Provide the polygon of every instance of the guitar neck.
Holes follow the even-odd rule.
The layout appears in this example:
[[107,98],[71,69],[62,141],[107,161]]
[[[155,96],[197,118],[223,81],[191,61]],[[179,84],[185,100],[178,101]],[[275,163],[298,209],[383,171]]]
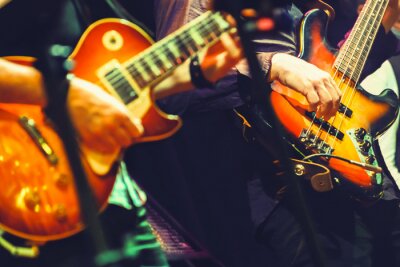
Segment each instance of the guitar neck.
[[333,66],[357,84],[368,56],[377,33],[387,6],[389,1],[390,0],[367,0],[356,23],[344,45],[341,49]]
[[[162,79],[178,66],[204,48],[212,45],[217,42],[221,34],[231,29],[230,25],[219,12],[208,12],[189,23],[182,28],[153,45],[127,61],[118,68],[117,67],[106,74],[105,77],[126,105],[138,98],[138,92],[135,90],[140,90],[148,87]],[[132,88],[128,80],[123,76],[126,71],[140,88]]]

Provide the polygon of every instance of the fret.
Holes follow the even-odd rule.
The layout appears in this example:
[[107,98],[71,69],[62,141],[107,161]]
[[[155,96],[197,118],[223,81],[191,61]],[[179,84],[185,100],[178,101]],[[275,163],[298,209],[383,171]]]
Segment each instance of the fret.
[[146,78],[146,81],[152,81],[154,79],[156,79],[156,77],[152,71],[151,66],[145,59],[145,57],[144,57],[139,60],[138,59],[138,64],[141,64],[142,68],[149,78],[148,80]]
[[146,50],[124,63],[133,79],[137,82],[140,87],[144,88],[152,83],[165,73],[171,70],[211,43],[217,40],[222,33],[231,27],[224,19],[220,13],[215,13],[207,12],[196,20],[191,22],[182,29],[175,33],[165,38]]
[[143,86],[145,86],[147,82],[146,81],[141,72],[137,71],[131,71],[131,69],[128,69],[128,70],[131,75],[131,77],[135,77],[135,80],[138,85],[142,87]]
[[342,49],[341,49],[337,58],[333,66],[335,67],[357,83],[360,75],[373,43],[373,41],[379,28],[384,12],[388,3],[388,0],[379,0],[375,1],[369,0],[365,5],[350,35]]
[[136,82],[141,86],[143,86],[148,82],[152,79],[151,78],[143,67],[143,65],[138,62],[136,62],[132,64],[127,68],[132,77],[135,77]]
[[169,59],[168,56],[166,56],[165,52],[161,51],[155,51],[156,54],[157,52],[157,57],[159,61],[163,67],[163,71],[164,69],[165,71],[173,67],[173,65]]
[[152,52],[148,54],[144,59],[150,67],[150,71],[151,71],[154,77],[161,75],[162,71],[159,67],[159,64],[157,64],[158,61],[156,56],[155,56],[154,52]]
[[104,77],[109,83],[125,104],[127,104],[137,98],[138,96],[136,92],[132,87],[130,83],[126,78],[120,69],[116,68],[115,68],[105,74]]
[[191,55],[195,53],[195,52],[200,50],[202,47],[197,45],[197,44],[188,31],[182,38],[184,41],[183,40],[183,45],[188,47],[190,54]]
[[197,29],[191,29],[190,28],[189,33],[193,40],[196,44],[197,47],[203,47],[205,44],[203,39],[198,31],[195,30]]
[[180,36],[176,36],[175,39],[176,40],[175,43],[177,47],[180,52],[180,53],[185,59],[189,57],[190,57],[191,53],[192,54],[187,46],[185,46],[182,40],[182,37]]
[[204,30],[200,33],[203,39],[204,39],[209,43],[213,41],[213,36],[210,35],[210,34],[212,30],[207,24],[204,24],[203,27]]
[[172,66],[176,65],[174,64],[178,64],[181,62],[177,62],[177,60],[180,56],[180,54],[179,52],[173,44],[169,44],[171,45],[164,46],[165,50],[163,51],[171,63],[172,61]]

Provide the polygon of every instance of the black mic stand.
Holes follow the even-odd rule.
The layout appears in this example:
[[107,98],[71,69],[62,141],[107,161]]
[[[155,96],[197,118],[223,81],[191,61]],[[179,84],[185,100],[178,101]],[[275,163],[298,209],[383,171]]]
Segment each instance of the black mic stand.
[[[63,143],[75,180],[75,184],[80,206],[81,216],[86,227],[86,231],[89,237],[90,242],[94,249],[96,255],[90,255],[91,259],[95,259],[99,255],[106,252],[108,248],[100,222],[98,219],[98,208],[92,191],[86,178],[86,174],[81,163],[80,152],[76,137],[76,134],[68,113],[66,103],[67,94],[70,83],[69,82],[68,73],[73,67],[73,62],[66,60],[72,50],[70,47],[57,44],[47,44],[44,49],[41,49],[36,66],[42,72],[48,104],[47,109],[51,109],[52,113],[48,114],[54,124]],[[60,16],[62,6],[67,1],[63,1],[59,4],[60,10],[50,12],[55,12]],[[53,16],[56,20],[59,16],[53,14]]]
[[[52,109],[51,119],[56,128],[59,135],[64,144],[64,148],[66,152],[75,181],[75,186],[79,201],[82,218],[91,244],[97,256],[103,253],[108,249],[100,222],[98,219],[98,207],[95,202],[94,196],[87,180],[85,171],[81,163],[80,152],[76,137],[75,130],[69,117],[66,105],[66,99],[69,86],[69,80],[66,72],[72,68],[73,63],[65,60],[71,51],[70,47],[53,44],[46,49],[44,54],[40,57],[38,65],[43,74],[48,104]],[[95,254],[90,257],[95,259]]]
[[[285,137],[286,135],[275,114],[271,107],[269,100],[269,95],[271,88],[267,86],[266,81],[267,77],[262,71],[255,52],[254,46],[251,40],[255,32],[257,32],[257,27],[254,26],[254,22],[244,22],[241,11],[245,8],[252,8],[256,10],[267,18],[277,22],[276,16],[280,14],[278,4],[282,0],[264,0],[244,1],[238,0],[234,1],[230,0],[219,0],[214,5],[215,9],[225,11],[229,13],[235,18],[239,35],[240,36],[243,50],[248,63],[252,79],[252,85],[250,94],[246,101],[248,107],[258,109],[254,112],[265,112],[271,116],[271,120],[260,122],[263,124],[269,124],[269,126],[276,130],[277,136]],[[309,213],[303,193],[298,180],[294,173],[293,166],[290,161],[290,155],[285,138],[276,138],[280,141],[281,157],[280,161],[285,171],[287,184],[289,185],[289,199],[297,212],[300,224],[303,228],[314,265],[317,267],[322,267],[326,266],[324,258],[324,254],[319,245],[313,222]],[[259,118],[250,118],[250,123],[256,132],[258,127],[262,128],[266,126],[260,124]],[[255,122],[253,126],[251,119]],[[266,141],[260,141],[261,144]]]

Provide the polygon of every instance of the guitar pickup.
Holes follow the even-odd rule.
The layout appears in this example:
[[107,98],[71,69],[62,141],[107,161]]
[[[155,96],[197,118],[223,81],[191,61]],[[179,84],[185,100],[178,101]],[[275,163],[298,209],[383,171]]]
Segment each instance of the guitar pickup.
[[344,136],[344,133],[340,131],[335,127],[328,122],[323,120],[323,119],[316,118],[316,114],[317,113],[313,112],[306,111],[305,113],[308,118],[312,119],[317,126],[322,126],[320,127],[331,135],[340,140],[343,140]]
[[26,116],[21,116],[19,119],[19,123],[32,139],[37,146],[44,155],[51,165],[56,165],[58,162],[58,158],[54,151],[36,126],[36,124],[34,120]]
[[338,112],[345,115],[346,117],[351,118],[353,113],[353,111],[349,108],[343,104],[341,102],[338,110]]

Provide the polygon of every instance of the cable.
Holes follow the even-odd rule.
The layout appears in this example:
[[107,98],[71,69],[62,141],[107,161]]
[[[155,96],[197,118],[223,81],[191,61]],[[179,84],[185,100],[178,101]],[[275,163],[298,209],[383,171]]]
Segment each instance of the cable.
[[325,157],[338,159],[346,162],[350,164],[358,166],[363,168],[369,171],[372,171],[378,173],[382,173],[382,168],[378,166],[376,166],[369,164],[347,159],[343,157],[335,155],[323,153],[318,153],[316,154],[312,154],[303,158],[303,160],[310,160],[311,158],[318,157]]

